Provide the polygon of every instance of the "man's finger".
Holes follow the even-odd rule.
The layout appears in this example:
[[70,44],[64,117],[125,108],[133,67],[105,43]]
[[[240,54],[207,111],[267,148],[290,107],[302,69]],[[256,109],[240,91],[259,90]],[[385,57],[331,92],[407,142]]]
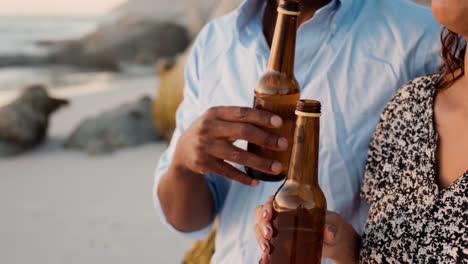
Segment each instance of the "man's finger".
[[275,175],[281,173],[282,169],[282,165],[279,161],[275,161],[263,158],[255,154],[246,151],[241,149],[234,146],[230,143],[224,140],[216,140],[212,145],[212,147],[206,149],[207,153],[219,159],[225,160],[249,167],[263,172]]
[[221,160],[215,160],[212,164],[210,171],[215,174],[223,177],[231,179],[245,185],[256,186],[259,184],[259,181],[251,178],[244,173],[227,163]]
[[265,111],[252,108],[244,107],[216,107],[211,109],[208,111],[212,111],[214,115],[220,119],[227,121],[236,122],[244,122],[254,124],[258,126],[273,128],[278,128],[283,124],[281,117],[272,113]]
[[230,140],[236,140],[238,139],[245,140],[256,145],[269,149],[277,151],[283,151],[287,150],[288,143],[287,139],[275,134],[266,131],[254,125],[246,123],[236,122],[237,123],[219,120],[210,123],[209,136],[217,138],[226,138]]

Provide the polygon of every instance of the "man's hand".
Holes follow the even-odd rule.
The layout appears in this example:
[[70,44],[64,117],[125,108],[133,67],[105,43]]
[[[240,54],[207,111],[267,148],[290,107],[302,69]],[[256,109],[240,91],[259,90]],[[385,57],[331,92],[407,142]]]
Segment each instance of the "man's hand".
[[170,167],[159,183],[157,193],[163,211],[167,220],[172,226],[181,231],[188,232],[199,230],[211,223],[214,217],[214,198],[205,179],[204,175],[210,172],[239,182],[248,185],[254,186],[259,183],[225,161],[229,161],[271,174],[278,174],[283,170],[280,162],[263,158],[236,147],[232,144],[236,140],[241,139],[272,150],[283,151],[287,149],[288,140],[267,132],[263,128],[278,128],[283,124],[280,117],[264,111],[242,107],[215,107],[210,109],[195,121],[191,125],[179,138]]
[[[353,227],[349,224],[339,215],[333,212],[327,212],[323,238],[322,258],[327,258],[331,259],[338,264],[353,264],[358,263],[360,243],[360,237]],[[264,205],[258,206],[254,211],[257,222],[254,228],[255,233],[258,244],[263,253],[262,258],[259,263],[264,264],[269,263],[268,256],[270,252],[270,240],[273,234],[271,223],[273,208],[273,196],[271,196]]]
[[201,175],[212,173],[237,181],[246,185],[256,186],[259,180],[254,180],[224,161],[228,161],[243,165],[263,172],[276,175],[282,171],[282,164],[278,161],[270,160],[245,151],[233,145],[234,141],[240,139],[276,151],[286,151],[288,144],[287,139],[265,131],[261,128],[279,128],[282,124],[281,117],[265,111],[243,107],[213,107],[208,110],[189,127],[181,136],[177,145],[171,166],[177,171],[190,171]]

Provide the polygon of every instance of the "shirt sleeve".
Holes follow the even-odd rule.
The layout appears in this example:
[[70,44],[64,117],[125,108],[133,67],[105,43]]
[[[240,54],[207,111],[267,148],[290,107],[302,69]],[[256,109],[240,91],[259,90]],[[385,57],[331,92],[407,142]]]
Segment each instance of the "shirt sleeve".
[[[423,76],[410,81],[401,87],[387,105],[381,115],[381,117],[370,143],[360,195],[361,199],[365,201],[370,205],[374,202],[380,200],[387,194],[395,189],[395,185],[399,176],[399,161],[401,158],[400,152],[401,148],[401,142],[404,137],[401,133],[402,126],[406,125],[405,120],[409,118],[406,114],[411,114],[407,109],[411,106],[411,102],[421,93],[421,86],[417,84],[424,81],[429,78],[435,78],[434,76],[430,77]],[[431,80],[426,83],[431,83]]]
[[[201,59],[202,61],[201,52],[203,49],[203,43],[206,38],[207,32],[206,28],[200,34],[188,58],[185,70],[185,75],[184,98],[176,113],[176,127],[170,143],[167,149],[161,157],[157,166],[154,177],[153,196],[154,206],[160,217],[162,222],[168,226],[169,228],[190,238],[201,240],[210,232],[213,222],[208,226],[199,231],[187,233],[188,232],[181,232],[177,230],[169,224],[162,210],[158,195],[156,190],[161,179],[168,169],[171,163],[178,140],[182,134],[191,124],[195,120],[201,115],[203,110],[199,103],[200,89],[200,74],[199,74]],[[215,214],[218,213],[223,204],[230,185],[229,181],[216,175],[211,174],[207,174],[205,178],[211,191],[215,206]]]
[[385,121],[383,114],[370,143],[368,153],[364,176],[360,194],[361,199],[365,201],[370,205],[377,199],[378,193],[376,190],[376,186],[377,186],[380,178],[383,177],[382,174],[387,174],[391,172],[384,170],[383,159],[382,155],[387,151],[383,144],[386,135],[385,126]]
[[440,54],[441,48],[442,47],[440,37],[440,33],[443,27],[431,19],[428,24],[426,28],[420,38],[415,50],[415,54],[411,63],[411,68],[410,66],[411,73],[410,78],[412,79],[421,76],[438,72],[440,68],[442,61]]
[[388,179],[392,176],[393,170],[392,164],[394,164],[397,150],[395,127],[394,121],[398,112],[402,113],[397,109],[407,101],[408,95],[413,93],[413,81],[410,81],[399,89],[392,99],[386,106],[382,114],[379,122],[374,133],[369,146],[363,181],[361,188],[360,197],[370,205],[374,202],[380,199],[385,195],[387,188],[392,188],[387,183]]

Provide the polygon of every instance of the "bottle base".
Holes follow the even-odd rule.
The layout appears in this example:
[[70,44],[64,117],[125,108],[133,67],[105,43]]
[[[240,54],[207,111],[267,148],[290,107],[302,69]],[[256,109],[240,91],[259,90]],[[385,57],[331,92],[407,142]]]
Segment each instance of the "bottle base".
[[284,174],[272,175],[274,174],[269,174],[259,171],[247,167],[245,168],[248,176],[254,179],[261,180],[261,181],[274,182],[283,181],[286,177],[286,175]]

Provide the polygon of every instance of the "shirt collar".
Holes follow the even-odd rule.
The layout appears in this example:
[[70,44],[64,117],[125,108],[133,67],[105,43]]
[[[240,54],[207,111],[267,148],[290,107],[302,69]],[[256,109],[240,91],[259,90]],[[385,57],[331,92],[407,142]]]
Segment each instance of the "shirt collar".
[[[237,20],[237,30],[240,31],[245,28],[245,27],[255,16],[259,15],[263,8],[267,0],[244,0],[240,6],[237,10],[238,17]],[[335,7],[338,9],[337,12],[344,12],[349,9],[350,3],[354,0],[332,0],[329,4],[318,11],[318,12]]]

